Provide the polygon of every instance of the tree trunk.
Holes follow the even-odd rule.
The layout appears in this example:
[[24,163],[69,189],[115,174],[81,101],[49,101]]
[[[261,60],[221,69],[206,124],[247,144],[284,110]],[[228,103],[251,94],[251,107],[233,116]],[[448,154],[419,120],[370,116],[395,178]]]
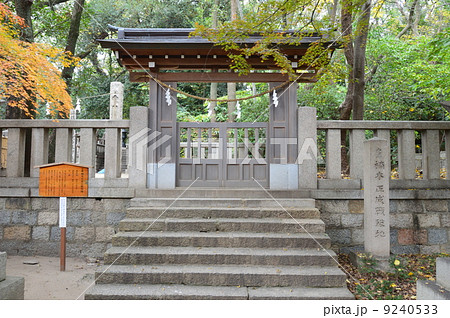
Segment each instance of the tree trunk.
[[34,0],[14,0],[15,7],[17,15],[23,19],[26,24],[26,27],[22,29],[22,30],[21,37],[20,35],[21,40],[28,42],[34,42],[33,25],[32,26],[31,14],[31,10]]
[[[20,37],[21,41],[30,42],[30,43],[34,42],[33,26],[31,18],[31,10],[34,0],[14,0],[15,7],[17,15],[23,19],[26,25],[22,30]],[[24,172],[24,176],[29,178],[30,174],[30,168],[31,146],[31,128],[27,128],[25,134],[25,149]],[[31,117],[22,110],[17,107],[11,107],[7,105],[5,117],[7,119],[28,119]],[[28,105],[28,110],[30,114],[34,114],[33,113],[34,108],[31,102]],[[33,92],[27,90],[27,92],[32,99],[35,96]]]
[[[228,99],[236,99],[236,83],[227,83],[227,91]],[[234,113],[236,106],[236,102],[228,102],[228,120],[229,122],[233,122],[235,121],[235,117]],[[238,8],[238,0],[231,0],[231,21],[237,20]]]
[[354,72],[353,74],[354,58],[354,52],[352,36],[353,29],[352,26],[353,15],[352,4],[348,1],[342,1],[341,18],[341,29],[342,37],[345,43],[344,49],[344,53],[347,62],[348,76],[347,91],[346,96],[343,102],[340,106],[340,120],[349,120],[353,106]]
[[[69,52],[73,55],[75,55],[75,51],[77,42],[79,35],[80,24],[85,2],[85,0],[76,0],[72,12],[71,22],[69,32],[67,38],[65,51]],[[70,87],[73,75],[74,69],[74,65],[69,67],[64,67],[62,73],[62,77],[66,82],[69,91],[70,91]]]
[[[31,10],[34,0],[14,0],[16,14],[24,20],[26,27],[22,29],[22,32],[19,38],[23,41],[31,43],[34,42],[33,26],[31,18]],[[6,113],[6,119],[28,119],[31,117],[22,110],[17,107],[13,107],[7,106]],[[33,114],[34,107],[31,101],[28,105],[28,110],[30,114]],[[27,90],[28,95],[32,98],[36,95],[31,91]]]
[[[214,2],[212,18],[212,28],[217,28],[218,24],[218,10],[219,0],[215,0]],[[210,118],[211,122],[216,122],[216,111],[215,109],[217,105],[217,101],[211,101],[209,105],[209,110]],[[217,93],[218,83],[211,83],[210,90],[210,98],[213,99],[217,99]]]
[[421,12],[420,0],[416,2],[415,11],[415,18],[412,27],[413,34],[417,37],[420,36],[419,30],[418,29],[420,20]]
[[[33,0],[14,0],[16,14],[24,20],[26,27],[22,29],[22,32],[19,38],[23,41],[31,43],[34,42],[33,26],[31,18],[31,9],[33,4]],[[31,115],[28,115],[22,110],[17,107],[13,107],[7,106],[6,111],[5,118],[10,119],[29,119]],[[33,115],[34,106],[30,101],[28,104],[28,112]],[[26,90],[30,98],[34,98],[34,91]]]
[[338,5],[338,0],[333,0],[333,4],[328,8],[328,12],[330,17],[330,28],[333,30],[335,26],[336,22],[337,11]]
[[[236,101],[230,101],[232,102],[228,102],[228,121],[230,122],[234,122],[235,120],[236,115],[234,114],[236,107]],[[236,99],[236,83],[228,83],[227,86],[227,95],[228,99]]]
[[404,27],[400,33],[395,37],[400,38],[411,28],[413,28],[415,12],[416,8],[418,4],[419,0],[414,0],[410,8],[406,26]]
[[238,0],[230,0],[231,2],[231,21],[237,20],[238,12]]
[[[348,71],[347,86],[347,90],[345,98],[339,108],[340,110],[340,120],[348,120],[350,119],[353,106],[353,101],[354,79],[353,75],[354,53],[352,35],[352,25],[353,15],[352,4],[348,1],[342,1],[341,18],[341,29],[342,37],[345,43],[344,50],[344,54],[346,58]],[[348,150],[347,143],[347,131],[342,129],[341,134],[341,170],[344,174],[348,173],[349,167],[349,163],[347,154]]]
[[354,76],[353,103],[353,120],[363,120],[364,116],[364,99],[365,77],[365,62],[366,46],[369,28],[371,5],[371,0],[367,0],[362,5],[361,10],[361,14],[357,22],[357,28],[354,43],[354,64],[353,68]]

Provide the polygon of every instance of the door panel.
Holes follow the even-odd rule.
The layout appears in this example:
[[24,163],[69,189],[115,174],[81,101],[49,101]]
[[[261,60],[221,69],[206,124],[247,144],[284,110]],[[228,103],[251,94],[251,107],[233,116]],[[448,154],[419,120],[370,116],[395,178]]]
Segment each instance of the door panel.
[[[266,136],[268,128],[268,123],[180,123],[177,128],[178,135],[177,186],[213,187],[259,187],[258,183],[268,187],[269,166],[266,160],[267,156]],[[258,179],[257,184],[253,178]]]

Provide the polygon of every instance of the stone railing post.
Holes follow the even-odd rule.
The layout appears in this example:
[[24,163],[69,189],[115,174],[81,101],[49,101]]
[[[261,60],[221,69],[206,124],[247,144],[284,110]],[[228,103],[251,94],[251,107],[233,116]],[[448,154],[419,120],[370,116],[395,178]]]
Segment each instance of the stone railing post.
[[0,128],[0,177],[6,176],[3,173],[2,168],[3,170],[3,164],[4,160],[6,163],[6,155],[4,158],[3,147],[3,130],[4,129]]
[[389,191],[390,169],[389,146],[386,140],[377,138],[373,138],[364,142],[364,162],[363,160],[364,168],[364,244],[365,252],[369,253],[378,259],[385,260],[389,258],[390,254],[390,232],[389,209]]
[[400,179],[415,179],[415,132],[412,130],[399,130],[397,134],[398,136],[398,170]]
[[350,146],[350,179],[362,179],[364,170],[363,167],[363,145],[365,138],[365,131],[361,129],[354,129],[350,131],[350,136],[349,140]]
[[66,128],[56,128],[56,134],[55,157],[55,163],[64,162],[71,162],[72,150],[72,129]]
[[39,177],[39,168],[34,168],[37,166],[43,165],[48,163],[48,129],[42,128],[32,128],[31,154],[30,166],[30,177]]
[[390,134],[391,134],[389,129],[378,129],[374,130],[374,137],[381,138],[379,139],[384,139],[388,141],[388,145],[390,146]]
[[147,176],[147,158],[148,136],[149,132],[148,123],[148,107],[140,106],[130,107],[130,118],[129,141],[129,160],[128,165],[129,183],[129,187],[138,188],[146,188]]
[[123,105],[124,85],[120,82],[111,82],[110,85],[110,119],[113,120],[121,120],[123,117]]
[[120,178],[121,174],[121,136],[120,129],[116,128],[105,128],[105,161],[104,165],[105,169],[105,178],[108,179]]
[[317,127],[316,108],[312,107],[299,107],[298,110],[298,155],[297,159],[298,169],[298,177],[299,189],[317,189]]
[[84,165],[89,166],[89,178],[95,178],[95,166],[96,144],[96,130],[91,128],[80,128],[80,164]]
[[423,178],[429,180],[436,179],[440,179],[440,149],[439,130],[426,130],[422,132],[422,160]]
[[445,133],[445,147],[446,159],[446,163],[445,167],[447,172],[446,175],[446,179],[449,180],[450,178],[450,130],[446,130]]
[[326,175],[327,179],[341,179],[341,129],[328,129],[326,133]]
[[6,177],[23,177],[24,175],[25,144],[25,129],[17,128],[8,128],[8,137],[7,160],[7,166]]

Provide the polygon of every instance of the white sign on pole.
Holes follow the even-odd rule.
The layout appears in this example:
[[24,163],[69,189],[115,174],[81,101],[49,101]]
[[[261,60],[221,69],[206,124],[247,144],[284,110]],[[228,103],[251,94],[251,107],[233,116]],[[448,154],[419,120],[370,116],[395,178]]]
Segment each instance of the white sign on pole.
[[61,228],[65,228],[66,226],[67,205],[67,197],[60,197],[59,212],[59,227]]

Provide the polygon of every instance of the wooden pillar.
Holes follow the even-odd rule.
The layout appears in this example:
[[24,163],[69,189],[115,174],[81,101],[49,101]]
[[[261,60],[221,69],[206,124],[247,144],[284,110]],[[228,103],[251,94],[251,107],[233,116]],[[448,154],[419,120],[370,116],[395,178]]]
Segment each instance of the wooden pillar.
[[[177,120],[176,116],[177,110],[177,101],[175,92],[159,84],[153,80],[150,80],[149,127],[148,155],[147,178],[147,187],[152,188],[175,188],[176,179],[176,161],[178,157],[177,150],[177,144],[178,140],[177,131]],[[171,82],[166,84],[176,88],[176,83]],[[170,104],[168,103],[167,96],[170,100]]]

